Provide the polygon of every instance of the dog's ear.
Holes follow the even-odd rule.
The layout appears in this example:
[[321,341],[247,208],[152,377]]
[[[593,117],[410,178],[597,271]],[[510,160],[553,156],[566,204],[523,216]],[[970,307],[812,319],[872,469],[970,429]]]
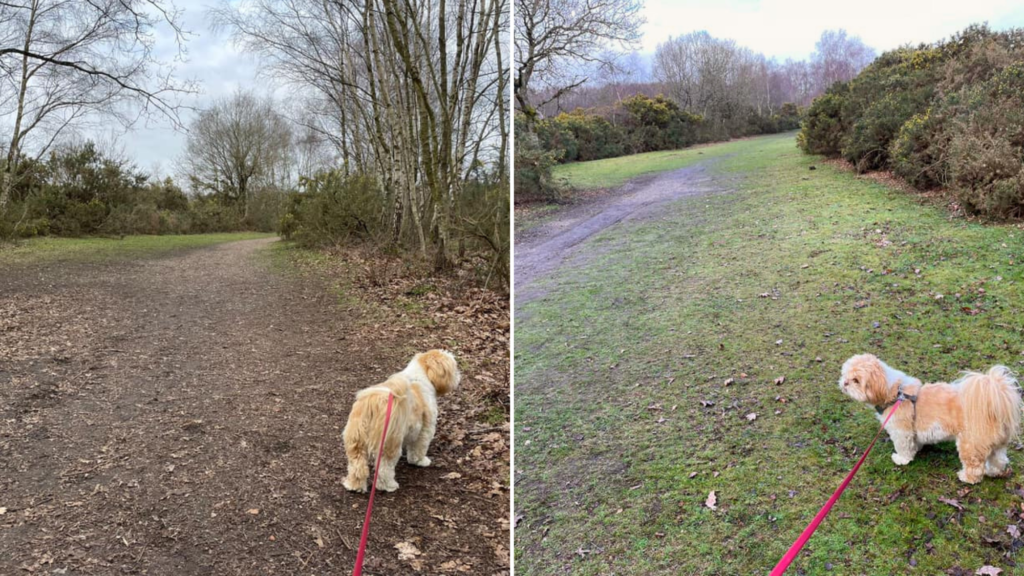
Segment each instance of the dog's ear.
[[888,402],[891,396],[891,392],[882,363],[877,358],[872,355],[864,355],[862,361],[858,363],[855,374],[860,379],[867,401],[876,406],[882,405]]
[[448,353],[435,349],[419,355],[419,362],[427,377],[434,387],[438,395],[446,394],[458,386],[461,376],[454,358]]

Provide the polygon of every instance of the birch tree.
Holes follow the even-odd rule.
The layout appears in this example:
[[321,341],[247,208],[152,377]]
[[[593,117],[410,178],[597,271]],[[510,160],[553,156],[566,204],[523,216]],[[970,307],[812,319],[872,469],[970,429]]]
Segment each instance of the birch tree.
[[507,85],[501,40],[507,29],[507,0],[361,0],[347,4],[310,0],[251,0],[237,4],[224,3],[213,12],[218,24],[231,30],[238,45],[258,56],[269,72],[307,96],[315,120],[306,124],[335,142],[344,169],[376,174],[389,209],[384,216],[394,243],[410,237],[424,254],[432,247],[439,267],[448,266],[453,249],[451,239],[465,182],[482,163],[492,163],[502,173],[507,149],[506,113],[501,95]]

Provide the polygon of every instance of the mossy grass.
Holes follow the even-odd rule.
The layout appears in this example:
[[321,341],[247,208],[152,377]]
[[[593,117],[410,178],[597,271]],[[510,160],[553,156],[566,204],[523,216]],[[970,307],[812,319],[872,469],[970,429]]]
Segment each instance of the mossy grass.
[[[734,191],[679,201],[650,218],[625,221],[591,239],[592,257],[547,279],[545,296],[520,305],[515,354],[515,516],[516,574],[766,574],[848,472],[877,429],[874,411],[843,396],[837,387],[840,365],[849,355],[868,351],[924,381],[952,380],[964,369],[984,369],[999,362],[1020,369],[1024,344],[1024,254],[1019,227],[967,222],[907,194],[822,164],[820,158],[801,154],[791,134],[745,140],[703,148],[710,172],[733,184]],[[971,572],[989,563],[1010,573],[1008,525],[1021,520],[1020,474],[967,487],[956,479],[959,462],[953,444],[925,448],[909,466],[896,467],[890,459],[891,443],[883,440],[790,570],[810,574],[942,574],[956,566]],[[1010,465],[1024,470],[1024,453],[1014,446]],[[714,490],[717,511],[704,504]],[[938,498],[957,499],[963,512]],[[575,174],[580,183],[599,176]]]

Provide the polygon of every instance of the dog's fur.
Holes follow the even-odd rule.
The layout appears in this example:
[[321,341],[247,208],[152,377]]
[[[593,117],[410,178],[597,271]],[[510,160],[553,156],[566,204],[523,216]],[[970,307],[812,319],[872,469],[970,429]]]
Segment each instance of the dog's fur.
[[979,482],[983,476],[1001,477],[1009,474],[1006,445],[1019,436],[1021,416],[1021,397],[1013,374],[1005,366],[995,366],[986,373],[967,372],[954,383],[933,383],[924,385],[918,380],[890,367],[873,355],[863,354],[849,358],[844,364],[839,384],[841,391],[856,400],[884,410],[877,417],[883,421],[891,410],[901,388],[906,395],[917,396],[916,405],[909,400],[904,401],[885,427],[896,448],[892,460],[898,465],[905,465],[912,461],[921,446],[955,439],[963,469],[957,474],[961,481],[973,484]]
[[435,433],[438,414],[437,398],[457,388],[462,378],[453,354],[442,350],[431,350],[416,355],[404,370],[391,376],[384,382],[358,392],[343,433],[345,450],[348,460],[348,472],[343,484],[348,490],[366,492],[371,463],[376,462],[385,420],[389,392],[394,395],[391,418],[385,441],[376,488],[388,492],[396,490],[399,486],[395,479],[395,467],[404,449],[409,463],[418,466],[429,466],[431,462],[426,453]]

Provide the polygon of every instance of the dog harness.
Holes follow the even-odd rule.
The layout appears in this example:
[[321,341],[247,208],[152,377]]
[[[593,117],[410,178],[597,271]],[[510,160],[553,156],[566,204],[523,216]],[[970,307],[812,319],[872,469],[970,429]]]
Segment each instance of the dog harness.
[[913,405],[912,422],[912,429],[916,438],[916,403],[918,399],[918,394],[911,395],[904,392],[902,383],[898,388],[898,392],[896,398],[891,402],[883,406],[875,406],[876,410],[879,415],[883,414],[885,410],[891,407],[901,400],[907,400]]

